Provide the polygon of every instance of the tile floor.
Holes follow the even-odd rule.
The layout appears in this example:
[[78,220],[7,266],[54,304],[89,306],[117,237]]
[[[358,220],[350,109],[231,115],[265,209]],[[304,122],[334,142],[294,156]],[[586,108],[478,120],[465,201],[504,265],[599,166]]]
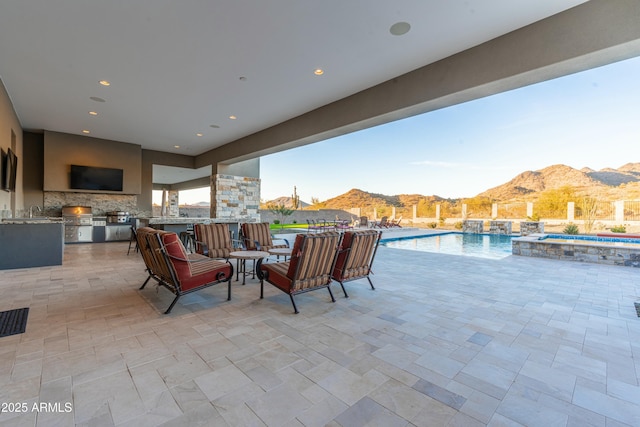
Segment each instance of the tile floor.
[[350,282],[348,300],[333,286],[338,301],[333,305],[324,289],[296,297],[300,313],[295,316],[287,295],[266,284],[264,300],[259,300],[259,282],[249,279],[246,286],[233,285],[231,302],[226,301],[226,287],[213,287],[181,299],[170,315],[161,314],[173,297],[168,291],[151,286],[137,290],[146,277],[140,255],[126,255],[127,243],[66,245],[64,266],[0,271],[0,310],[31,307],[26,333],[0,339],[0,426],[351,426],[590,426],[615,427],[640,425],[640,322],[633,303],[640,300],[640,271],[636,269],[517,257],[495,261],[466,257],[415,252],[381,247],[375,262],[374,292],[365,281]]

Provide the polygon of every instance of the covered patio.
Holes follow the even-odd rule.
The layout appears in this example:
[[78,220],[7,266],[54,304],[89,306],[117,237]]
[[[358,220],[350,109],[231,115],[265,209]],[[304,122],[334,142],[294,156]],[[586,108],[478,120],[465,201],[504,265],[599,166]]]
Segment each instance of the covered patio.
[[[170,315],[161,314],[173,297],[166,289],[138,288],[146,277],[139,254],[127,255],[127,242],[85,245],[66,245],[63,266],[4,271],[0,278],[0,291],[7,307],[30,307],[26,333],[0,338],[0,403],[26,403],[28,410],[22,413],[3,407],[0,425],[174,426],[356,426],[373,425],[396,426],[629,426],[640,425],[640,321],[633,306],[640,294],[637,269],[511,256],[498,261],[380,247],[374,265],[375,292],[365,281],[348,282],[349,299],[334,286],[337,302],[333,305],[324,291],[299,295],[300,314],[293,315],[287,295],[267,286],[264,300],[259,300],[259,281],[233,282],[232,300],[227,302],[225,289],[215,287],[183,297]],[[33,403],[49,403],[49,410],[33,411]]]

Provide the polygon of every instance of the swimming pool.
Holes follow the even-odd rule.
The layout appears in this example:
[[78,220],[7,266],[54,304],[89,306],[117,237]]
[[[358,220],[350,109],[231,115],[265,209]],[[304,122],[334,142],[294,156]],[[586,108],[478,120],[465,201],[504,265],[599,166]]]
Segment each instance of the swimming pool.
[[392,248],[403,249],[468,256],[492,259],[502,259],[512,254],[512,236],[504,235],[460,233],[454,232],[450,232],[441,234],[413,237],[406,237],[394,239],[383,239],[380,244]]

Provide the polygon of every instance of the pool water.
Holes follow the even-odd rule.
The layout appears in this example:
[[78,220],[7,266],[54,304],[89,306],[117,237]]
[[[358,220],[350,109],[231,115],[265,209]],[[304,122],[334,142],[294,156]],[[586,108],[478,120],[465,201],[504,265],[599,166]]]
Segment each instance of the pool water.
[[436,235],[412,237],[407,237],[395,239],[382,240],[381,244],[391,248],[403,249],[468,256],[492,259],[502,259],[512,254],[512,236],[481,234],[457,233],[446,233]]

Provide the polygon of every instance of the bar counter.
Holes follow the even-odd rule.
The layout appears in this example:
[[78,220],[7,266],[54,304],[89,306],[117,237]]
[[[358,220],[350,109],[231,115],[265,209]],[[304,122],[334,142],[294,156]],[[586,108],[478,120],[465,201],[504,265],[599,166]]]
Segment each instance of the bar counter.
[[15,218],[3,220],[0,224],[0,270],[9,269],[62,265],[64,246],[64,225],[61,218],[48,219],[44,218]]
[[224,223],[229,224],[229,228],[233,233],[234,237],[239,235],[240,223],[251,222],[255,222],[255,219],[251,218],[201,218],[179,217],[151,217],[149,220],[149,226],[158,229],[175,232],[179,234],[187,231],[188,226],[198,223]]

